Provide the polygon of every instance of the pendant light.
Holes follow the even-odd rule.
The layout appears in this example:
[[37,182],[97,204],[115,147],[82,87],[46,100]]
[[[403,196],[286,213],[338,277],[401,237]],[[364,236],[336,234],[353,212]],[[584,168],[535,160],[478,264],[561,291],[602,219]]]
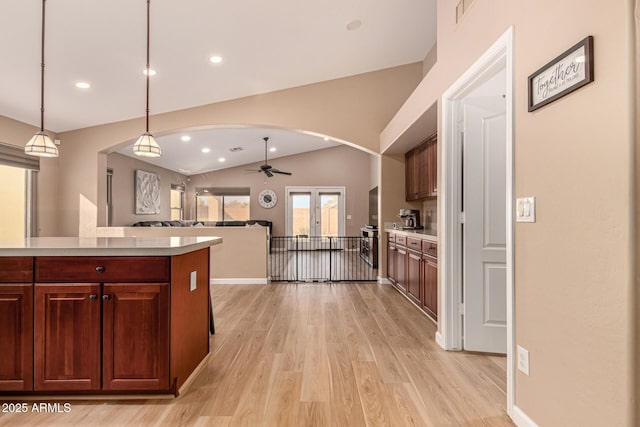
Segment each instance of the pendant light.
[[58,149],[51,139],[46,133],[44,129],[44,74],[45,66],[44,57],[45,35],[45,10],[46,0],[42,0],[42,22],[41,45],[41,123],[40,130],[29,140],[24,149],[25,153],[29,155],[44,157],[58,157]]
[[147,55],[147,60],[145,73],[146,75],[146,130],[139,138],[133,146],[133,151],[135,155],[146,157],[159,157],[161,154],[161,149],[153,136],[149,131],[149,90],[150,68],[149,52],[150,48],[150,0],[147,0],[147,39],[146,43]]

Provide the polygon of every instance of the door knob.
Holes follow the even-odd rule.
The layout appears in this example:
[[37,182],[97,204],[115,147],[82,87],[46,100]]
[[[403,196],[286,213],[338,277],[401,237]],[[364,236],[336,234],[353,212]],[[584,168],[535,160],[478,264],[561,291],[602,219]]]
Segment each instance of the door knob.
[[89,296],[89,300],[95,300],[99,297],[96,296],[98,295],[92,294],[90,295]]
[[106,294],[107,295],[103,295],[102,298],[103,301],[108,301],[111,297],[110,295]]

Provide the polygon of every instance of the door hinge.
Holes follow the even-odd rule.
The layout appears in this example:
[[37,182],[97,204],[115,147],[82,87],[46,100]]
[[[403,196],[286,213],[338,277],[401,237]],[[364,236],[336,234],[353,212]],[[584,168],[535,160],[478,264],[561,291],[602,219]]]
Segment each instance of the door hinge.
[[459,303],[458,308],[459,315],[465,315],[465,304],[463,303]]
[[464,224],[465,222],[465,214],[464,212],[460,212],[459,214],[458,212],[458,221],[460,224]]

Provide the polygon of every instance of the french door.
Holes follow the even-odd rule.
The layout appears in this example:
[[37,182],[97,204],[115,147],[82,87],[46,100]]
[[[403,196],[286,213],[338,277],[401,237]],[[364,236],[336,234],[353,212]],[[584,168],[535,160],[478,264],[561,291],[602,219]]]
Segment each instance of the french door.
[[286,230],[288,236],[297,236],[301,238],[313,237],[316,243],[312,249],[328,248],[329,237],[344,236],[345,224],[345,204],[344,199],[345,187],[286,187]]

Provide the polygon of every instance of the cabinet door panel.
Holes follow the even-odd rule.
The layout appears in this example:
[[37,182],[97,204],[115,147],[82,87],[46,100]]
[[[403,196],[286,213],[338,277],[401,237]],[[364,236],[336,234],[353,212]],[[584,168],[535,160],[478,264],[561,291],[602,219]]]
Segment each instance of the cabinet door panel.
[[103,390],[169,390],[169,283],[148,283],[143,284],[123,283],[104,284],[103,319]]
[[397,245],[396,256],[396,284],[402,291],[406,292],[406,262],[407,252],[406,248]]
[[389,280],[394,284],[396,283],[396,256],[397,258],[396,251],[396,246],[392,243],[388,243],[387,252],[387,275]]
[[101,310],[99,297],[100,291],[100,284],[36,284],[34,302],[34,390],[100,390],[100,324]]
[[438,291],[437,293],[438,281],[438,270],[437,261],[430,257],[425,256],[423,260],[423,275],[424,291],[422,300],[423,310],[427,312],[432,317],[437,321]]
[[11,285],[0,285],[0,350],[0,391],[6,391],[14,390],[18,391],[33,390],[33,284],[13,284]]
[[417,304],[420,304],[421,298],[420,285],[421,271],[420,273],[422,255],[418,253],[414,253],[413,251],[409,251],[407,255],[407,265],[406,278],[407,296]]

